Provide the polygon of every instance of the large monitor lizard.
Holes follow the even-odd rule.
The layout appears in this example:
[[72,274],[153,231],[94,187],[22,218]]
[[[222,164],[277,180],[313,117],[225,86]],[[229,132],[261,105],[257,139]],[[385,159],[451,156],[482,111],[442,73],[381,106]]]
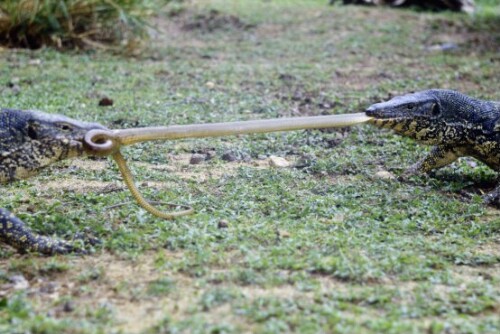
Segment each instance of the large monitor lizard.
[[[413,174],[424,173],[448,165],[460,157],[471,156],[481,161],[496,171],[500,171],[500,102],[478,100],[452,90],[432,89],[396,97],[386,102],[374,104],[366,109],[366,115],[374,118],[368,122],[378,127],[391,129],[401,135],[409,137],[423,144],[434,145],[430,153],[420,161],[413,165],[403,174],[403,178]],[[484,196],[485,202],[498,205],[500,201],[500,184],[496,189]]]
[[[86,155],[82,145],[84,136],[90,129],[107,129],[101,125],[77,121],[64,116],[51,114],[35,111],[25,111],[6,109],[0,109],[0,183],[5,183],[29,177],[35,174],[42,168],[48,165],[61,160]],[[45,254],[66,253],[77,250],[71,243],[61,240],[39,235],[33,232],[18,218],[6,209],[0,208],[0,241],[10,245],[22,252],[33,251]]]

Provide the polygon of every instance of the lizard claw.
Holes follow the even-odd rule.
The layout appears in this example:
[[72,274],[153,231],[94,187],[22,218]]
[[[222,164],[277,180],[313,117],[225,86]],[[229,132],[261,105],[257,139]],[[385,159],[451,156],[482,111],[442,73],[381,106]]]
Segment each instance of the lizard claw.
[[101,240],[91,235],[90,230],[89,228],[85,228],[83,232],[78,232],[74,234],[73,240],[77,240],[82,241],[85,246],[89,245],[90,246],[94,246],[103,244]]
[[77,247],[74,245],[63,242],[61,242],[61,243],[53,247],[51,251],[50,255],[55,254],[67,254],[71,253],[76,254],[80,254],[84,255],[88,253],[85,249]]
[[81,233],[77,233],[73,239],[73,242],[68,242],[63,240],[40,235],[35,233],[30,229],[18,218],[5,209],[0,209],[0,240],[15,248],[21,253],[34,252],[46,255],[63,254],[73,253],[78,254],[88,254],[87,245],[94,246],[101,242],[96,238],[91,236],[88,230]]

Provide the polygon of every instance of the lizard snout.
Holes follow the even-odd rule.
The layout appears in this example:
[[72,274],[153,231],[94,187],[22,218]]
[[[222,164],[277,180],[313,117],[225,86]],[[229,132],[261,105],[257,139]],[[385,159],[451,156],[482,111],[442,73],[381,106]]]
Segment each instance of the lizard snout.
[[376,112],[378,108],[377,108],[373,105],[365,109],[365,111],[366,115],[371,117],[376,116]]

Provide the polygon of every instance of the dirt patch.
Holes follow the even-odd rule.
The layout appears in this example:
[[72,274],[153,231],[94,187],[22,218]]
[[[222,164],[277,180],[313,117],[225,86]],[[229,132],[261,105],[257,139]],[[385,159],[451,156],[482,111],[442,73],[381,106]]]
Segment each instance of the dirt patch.
[[197,14],[193,16],[185,18],[181,26],[183,30],[188,31],[199,31],[203,33],[210,33],[219,30],[247,30],[255,27],[255,25],[249,24],[244,22],[238,17],[234,15],[224,14],[217,10],[213,9],[206,13]]
[[[26,278],[19,279],[23,284],[8,283],[1,286],[2,296],[8,297],[19,291],[24,291],[37,312],[42,312],[56,319],[81,319],[92,313],[107,310],[113,313],[113,329],[130,333],[139,333],[160,323],[167,315],[178,321],[190,318],[202,295],[218,286],[217,282],[201,285],[197,283],[196,279],[172,270],[168,263],[183,259],[184,253],[160,250],[130,258],[124,258],[117,255],[103,253],[87,257],[72,257],[58,258],[58,262],[66,262],[68,269],[62,272],[32,275],[25,274]],[[314,276],[318,288],[313,291],[302,291],[295,286],[287,284],[271,287],[225,284],[224,288],[238,290],[245,300],[251,301],[261,298],[276,298],[311,302],[320,295],[329,298],[332,293],[338,298],[345,298],[350,303],[366,306],[370,303],[363,292],[367,286],[340,281],[328,276]],[[232,308],[229,303],[223,303],[198,314],[210,324],[217,318],[217,322],[238,323],[248,327],[252,325],[244,322],[247,320],[231,312]],[[372,286],[398,291],[395,302],[411,303],[413,294],[422,287],[418,282],[400,282],[388,278]],[[467,283],[488,280],[498,276],[499,267],[482,268],[472,268],[461,266],[453,269],[453,275]],[[172,282],[174,288],[163,293],[149,291],[151,284],[168,280]],[[438,284],[433,287],[433,293],[445,298],[448,291],[454,287]],[[53,258],[34,258],[35,265],[39,268],[49,265]],[[6,270],[9,261],[0,262],[0,269]],[[368,308],[364,311],[379,312],[373,308]],[[279,275],[289,275],[291,272],[284,271]],[[221,269],[212,269],[212,272],[221,272]],[[12,273],[18,277],[24,274]],[[354,316],[348,312],[344,316]]]
[[[495,18],[480,18],[471,21],[467,20],[461,24],[455,21],[444,18],[427,17],[427,23],[426,27],[428,31],[426,32],[430,37],[428,41],[428,46],[449,43],[454,44],[458,47],[462,46],[477,53],[482,53],[489,52],[496,53],[500,52],[500,26]],[[460,51],[459,47],[456,51]]]
[[69,167],[74,167],[88,171],[99,171],[104,170],[108,168],[108,160],[101,160],[81,159],[75,159],[70,161]]
[[286,111],[286,116],[292,115],[293,116],[305,116],[318,115],[318,112],[323,115],[328,114],[328,111],[335,107],[340,106],[340,103],[329,98],[325,92],[309,91],[305,88],[303,84],[292,83],[294,79],[290,79],[290,75],[282,74],[280,77],[281,81],[285,83],[281,90],[275,95],[277,99],[291,104],[291,108]]
[[466,283],[477,283],[483,281],[490,281],[493,279],[500,277],[500,264],[487,267],[481,267],[461,266],[456,268],[453,273],[452,276]]
[[[225,162],[221,164],[209,164],[208,162],[195,165],[190,164],[191,154],[186,153],[184,154],[172,155],[169,164],[155,164],[130,161],[129,164],[142,167],[154,171],[165,172],[185,180],[196,180],[201,182],[211,179],[217,179],[236,172],[239,168],[244,167],[259,169],[271,168],[268,159],[245,161]],[[93,180],[88,180],[75,177],[66,177],[51,181],[44,181],[35,178],[31,181],[34,187],[40,191],[61,192],[72,192],[81,194],[90,193],[107,193],[126,190],[126,186],[118,182],[108,182]],[[106,161],[93,161],[76,159],[71,162],[69,168],[76,167],[91,171],[98,171],[103,170],[109,167]],[[172,186],[174,182],[164,182],[152,180],[148,181],[144,181],[140,179],[136,179],[136,183],[148,187],[163,188]],[[296,158],[287,156],[287,159],[293,162]],[[16,190],[15,188],[10,191],[14,194]]]
[[499,258],[500,260],[500,237],[498,237],[495,243],[492,243],[484,244],[478,247],[475,251],[480,254],[485,254],[495,256]]
[[81,194],[90,193],[108,193],[125,189],[124,186],[121,186],[116,183],[112,182],[105,182],[99,181],[85,180],[74,178],[66,178],[61,180],[46,182],[42,182],[38,181],[34,184],[37,188],[47,190],[59,192],[68,192]]
[[[190,277],[156,265],[156,260],[160,258],[166,262],[182,258],[183,254],[163,250],[153,253],[145,254],[133,259],[125,259],[116,255],[104,254],[94,257],[66,258],[57,261],[68,261],[69,270],[60,273],[56,273],[46,276],[37,275],[24,278],[24,286],[12,284],[1,285],[2,296],[7,297],[19,291],[25,291],[36,311],[45,313],[57,319],[81,319],[90,313],[105,309],[113,312],[114,329],[130,333],[138,333],[157,324],[167,315],[173,316],[177,322],[190,316],[191,311],[203,293],[210,290],[214,286],[200,286]],[[295,299],[312,299],[315,295],[311,292],[302,292],[289,284],[271,288],[247,286],[238,288],[246,299],[252,300],[261,297],[275,297]],[[218,321],[225,320],[232,323],[244,321],[229,312],[229,306],[224,304],[206,311],[202,315],[210,324],[216,314]],[[167,278],[173,282],[175,289],[165,294],[147,293],[151,283]],[[53,260],[46,258],[36,258],[37,267],[42,267]],[[321,290],[326,293],[333,286],[330,282]],[[0,268],[5,267],[8,262],[0,263]],[[347,286],[342,290],[347,290]]]
[[[39,312],[47,313],[56,318],[72,318],[77,319],[84,318],[86,313],[106,309],[114,313],[116,327],[128,333],[137,333],[156,324],[167,314],[184,314],[190,306],[191,301],[195,299],[196,289],[189,278],[169,271],[156,269],[154,261],[161,254],[157,252],[155,256],[147,255],[131,260],[123,259],[115,255],[103,254],[97,257],[86,257],[76,258],[68,260],[69,270],[54,277],[38,276],[27,280],[28,286],[19,288],[12,284],[2,285],[3,296],[8,296],[19,290],[26,292],[34,306]],[[148,286],[153,282],[163,278],[169,278],[182,293],[174,293],[161,298],[147,294]],[[161,256],[165,259],[174,259],[182,256],[182,254],[162,251]],[[38,257],[37,262],[40,266],[53,260]],[[61,303],[61,299],[70,301]]]
[[[179,154],[172,157],[170,164],[154,164],[139,162],[134,162],[135,165],[158,171],[164,171],[184,179],[190,180],[195,179],[201,182],[210,179],[216,179],[235,173],[239,168],[244,167],[259,169],[264,169],[271,168],[270,165],[269,159],[242,161],[226,162],[219,164],[211,164],[207,162],[195,165],[190,164],[191,154]],[[287,160],[294,161],[296,157],[287,157]]]

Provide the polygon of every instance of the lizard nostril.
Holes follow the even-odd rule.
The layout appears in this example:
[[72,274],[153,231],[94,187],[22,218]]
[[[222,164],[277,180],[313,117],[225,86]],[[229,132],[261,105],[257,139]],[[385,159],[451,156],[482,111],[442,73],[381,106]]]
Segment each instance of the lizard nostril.
[[365,111],[366,115],[369,116],[374,116],[374,114],[376,110],[377,109],[373,106],[368,107]]

